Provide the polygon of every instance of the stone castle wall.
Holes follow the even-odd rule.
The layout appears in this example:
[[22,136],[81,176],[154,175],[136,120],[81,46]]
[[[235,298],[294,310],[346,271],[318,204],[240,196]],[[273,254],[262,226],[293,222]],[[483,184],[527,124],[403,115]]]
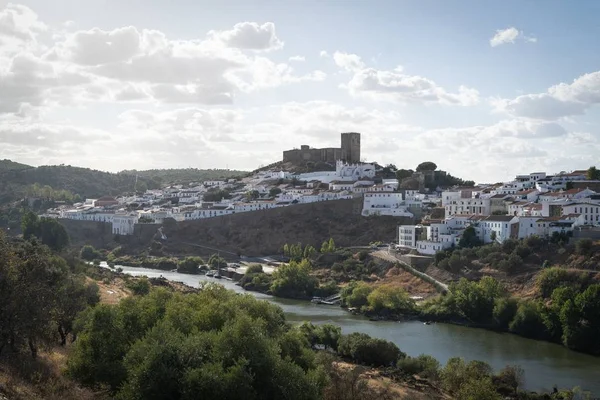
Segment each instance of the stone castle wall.
[[313,162],[321,162],[334,163],[338,160],[343,160],[349,163],[360,163],[360,133],[349,132],[351,133],[341,133],[341,148],[314,148],[304,145],[299,149],[288,150],[283,152],[283,161],[297,163],[312,161]]

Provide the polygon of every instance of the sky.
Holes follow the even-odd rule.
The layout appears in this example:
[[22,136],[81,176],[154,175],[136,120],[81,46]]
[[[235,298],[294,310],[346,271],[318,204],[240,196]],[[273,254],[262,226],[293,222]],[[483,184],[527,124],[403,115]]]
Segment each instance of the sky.
[[33,165],[64,164],[110,171],[158,168],[224,168],[249,170],[281,160],[283,151],[305,144],[314,147],[340,147],[340,132],[361,132],[363,161],[414,169],[421,161],[431,161],[455,176],[482,182],[508,181],[518,174],[540,171],[551,173],[581,169],[600,164],[600,1],[393,0],[277,0],[206,0],[23,0],[15,4],[0,0],[0,157]]

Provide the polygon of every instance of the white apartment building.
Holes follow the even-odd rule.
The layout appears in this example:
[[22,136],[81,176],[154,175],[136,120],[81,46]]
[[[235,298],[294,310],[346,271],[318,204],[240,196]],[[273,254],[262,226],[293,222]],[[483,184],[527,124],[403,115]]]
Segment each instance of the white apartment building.
[[462,198],[446,201],[445,210],[445,216],[462,215],[491,215],[491,205],[490,198],[479,198],[475,197],[473,198]]
[[562,212],[563,216],[574,215],[581,215],[581,224],[586,225],[593,225],[600,226],[600,203],[582,203],[577,202],[570,204],[566,204],[562,206]]

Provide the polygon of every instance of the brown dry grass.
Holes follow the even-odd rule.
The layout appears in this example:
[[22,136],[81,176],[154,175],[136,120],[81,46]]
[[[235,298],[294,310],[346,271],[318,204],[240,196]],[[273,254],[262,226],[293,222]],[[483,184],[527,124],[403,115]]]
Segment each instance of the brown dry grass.
[[437,295],[436,287],[427,282],[398,267],[392,267],[387,272],[384,277],[375,283],[375,285],[382,285],[384,284],[390,286],[404,289],[410,296],[422,296],[426,298]]
[[4,396],[10,400],[36,400],[40,399],[57,400],[104,400],[110,398],[104,393],[96,392],[80,387],[62,374],[66,364],[69,348],[60,347],[47,351],[41,351],[35,360],[25,354],[4,354],[0,359],[0,400]]
[[[407,382],[399,382],[383,375],[379,370],[366,367],[359,367],[363,370],[358,379],[365,379],[370,392],[369,398],[378,399],[433,400],[450,399],[450,397],[440,393],[432,387],[424,383],[411,385]],[[357,366],[346,362],[338,361],[333,363],[333,367],[340,371],[349,372]]]
[[128,297],[132,295],[131,291],[127,288],[124,280],[117,276],[113,276],[115,277],[105,279],[101,281],[92,279],[88,277],[88,282],[94,281],[99,287],[99,292],[101,299],[101,303],[114,305],[119,303],[122,299]]

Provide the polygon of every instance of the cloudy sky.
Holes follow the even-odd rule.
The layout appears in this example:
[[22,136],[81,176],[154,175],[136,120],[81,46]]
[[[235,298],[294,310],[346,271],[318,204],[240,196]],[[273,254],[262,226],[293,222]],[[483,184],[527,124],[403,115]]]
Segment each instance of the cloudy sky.
[[12,4],[0,0],[0,157],[35,165],[60,163],[110,170],[180,167],[252,169],[281,159],[281,151],[302,145],[339,147],[339,132],[361,131],[364,159],[413,169],[420,161],[431,160],[450,173],[480,182],[507,180],[519,173],[581,169],[600,162],[600,1],[465,1],[259,0],[204,1],[194,0],[26,0]]

